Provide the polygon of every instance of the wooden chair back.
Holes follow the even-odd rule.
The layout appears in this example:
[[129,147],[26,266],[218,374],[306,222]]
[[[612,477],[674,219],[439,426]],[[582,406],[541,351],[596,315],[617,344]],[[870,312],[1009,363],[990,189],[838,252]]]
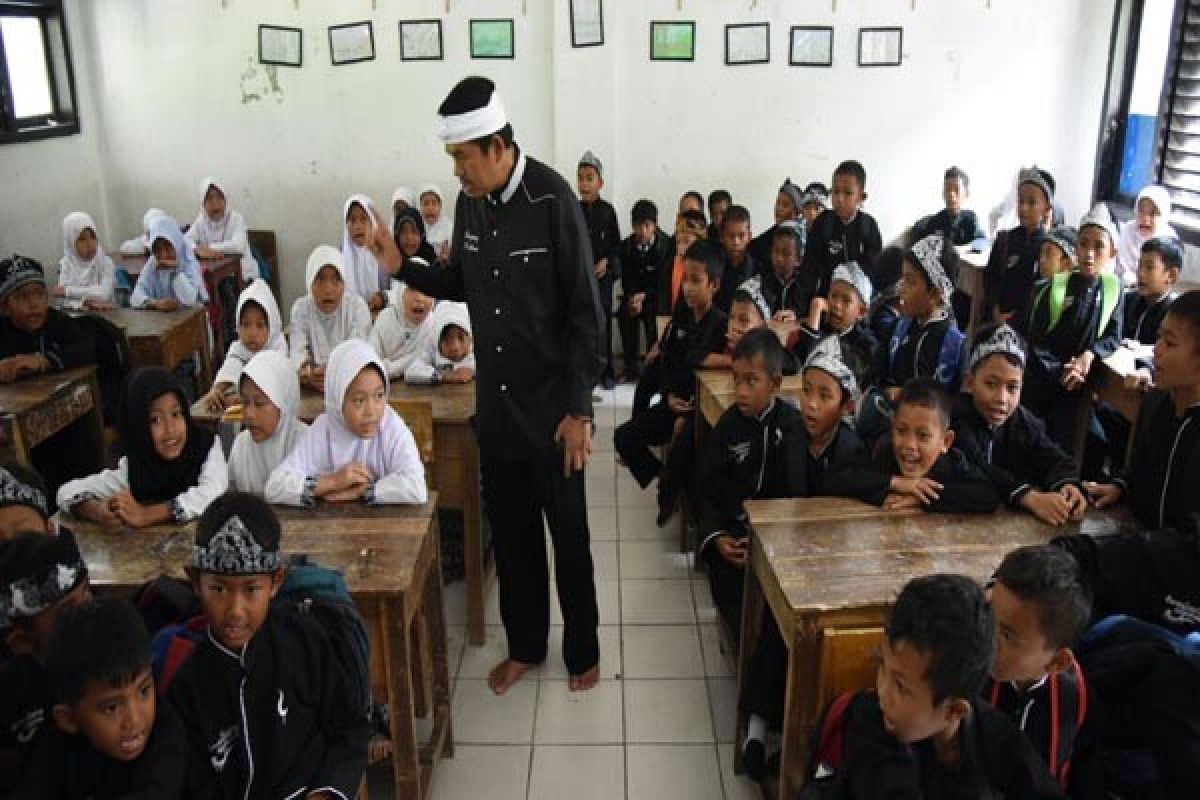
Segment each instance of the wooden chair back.
[[410,400],[390,398],[388,403],[404,421],[414,436],[426,472],[427,482],[432,479],[432,468],[434,464],[434,427],[432,405],[427,401]]
[[884,632],[882,627],[826,629],[821,632],[820,655],[817,678],[817,708],[823,708],[841,693],[873,687],[876,681],[878,652],[883,640]]

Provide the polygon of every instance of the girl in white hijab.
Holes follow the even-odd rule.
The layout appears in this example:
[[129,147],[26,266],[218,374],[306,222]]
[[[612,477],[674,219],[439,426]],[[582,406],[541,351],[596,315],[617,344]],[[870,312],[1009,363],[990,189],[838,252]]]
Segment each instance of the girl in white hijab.
[[349,289],[343,257],[339,251],[329,245],[321,245],[312,250],[306,266],[306,286],[308,293],[296,300],[292,307],[289,350],[293,367],[299,371],[301,384],[316,391],[324,391],[325,367],[336,345],[350,338],[366,339],[371,329],[371,316],[365,300]]
[[1151,238],[1161,237],[1178,238],[1177,233],[1168,222],[1173,208],[1167,188],[1157,185],[1146,186],[1138,195],[1135,205],[1135,216],[1121,225],[1118,246],[1116,273],[1127,287],[1136,283],[1137,269],[1142,245]]
[[447,260],[449,253],[449,245],[453,232],[453,221],[444,211],[444,200],[439,187],[431,183],[423,187],[419,196],[420,208],[426,227],[426,239],[431,244],[440,260]]
[[175,220],[164,214],[152,219],[147,237],[150,241],[152,254],[142,268],[130,299],[131,307],[171,311],[181,307],[193,307],[208,304],[209,298],[203,277],[191,243],[184,236]]
[[112,261],[99,243],[95,223],[88,214],[81,212],[72,212],[63,219],[63,257],[60,261],[59,282],[53,293],[57,297],[65,298],[70,306],[100,310],[112,308],[115,279],[115,269]]
[[263,495],[270,475],[303,438],[309,427],[299,419],[300,389],[296,374],[285,355],[275,350],[264,350],[253,357],[242,370],[239,382],[242,407],[242,430],[235,439],[228,464],[231,488]]
[[152,224],[157,217],[167,216],[163,210],[156,208],[150,208],[145,212],[142,222],[142,233],[129,240],[124,241],[119,248],[121,255],[132,256],[144,255],[150,253],[151,243],[148,236]]
[[424,503],[428,499],[423,465],[413,436],[399,415],[388,404],[388,381],[383,363],[366,341],[352,339],[338,345],[331,356],[325,388],[325,412],[319,416],[301,442],[270,476],[265,493],[268,502],[308,507],[319,499],[329,502],[351,502],[361,500],[368,504]]
[[377,212],[370,198],[361,194],[354,194],[344,203],[342,253],[345,265],[345,278],[348,288],[359,295],[367,302],[371,315],[375,314],[387,304],[387,293],[390,287],[391,277],[379,263],[371,247],[375,234]]
[[394,192],[392,196],[392,206],[393,214],[396,215],[406,208],[415,207],[417,202],[414,192],[410,189],[405,187],[399,187]]
[[266,281],[255,281],[247,286],[239,296],[236,308],[236,319],[238,339],[232,343],[205,399],[209,408],[216,412],[236,402],[239,379],[246,364],[258,353],[270,350],[279,352],[287,359],[287,342],[282,331],[282,317],[272,292]]
[[228,255],[239,255],[243,281],[248,283],[259,278],[258,266],[250,251],[247,228],[244,218],[238,211],[228,209],[228,192],[224,184],[211,177],[205,177],[200,186],[201,209],[186,236],[194,245],[199,258],[216,258]]

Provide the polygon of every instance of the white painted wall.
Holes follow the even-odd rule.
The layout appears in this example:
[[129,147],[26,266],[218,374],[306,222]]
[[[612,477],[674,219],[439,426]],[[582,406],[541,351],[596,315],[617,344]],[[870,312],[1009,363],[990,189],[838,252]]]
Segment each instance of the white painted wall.
[[[868,170],[868,207],[888,239],[917,217],[940,207],[940,171],[954,162],[972,174],[975,206],[982,213],[1004,195],[1017,165],[1035,161],[1055,173],[1069,218],[1078,218],[1088,204],[1114,0],[1002,0],[916,0],[851,0],[800,2],[786,0],[682,0],[610,0],[605,3],[606,44],[600,48],[571,49],[567,0],[450,0],[448,16],[444,0],[109,0],[97,3],[68,2],[85,133],[79,137],[0,148],[0,180],[18,179],[22,192],[0,198],[0,247],[57,260],[61,216],[76,207],[99,212],[109,246],[134,233],[146,206],[161,206],[185,222],[195,216],[198,179],[211,172],[235,186],[232,199],[254,227],[278,231],[286,309],[301,290],[304,259],[315,243],[340,243],[342,200],[360,190],[386,204],[396,185],[455,184],[435,134],[435,109],[452,84],[469,73],[486,74],[500,84],[522,146],[571,178],[579,154],[591,147],[606,162],[606,191],[627,227],[628,208],[639,196],[651,196],[668,214],[683,189],[726,187],[751,210],[757,229],[769,225],[776,186],[788,175],[798,182],[828,178],[838,160],[858,157]],[[259,22],[304,28],[304,67],[276,69],[277,93],[255,58]],[[695,19],[698,25],[695,63],[651,63],[648,53],[650,19]],[[468,58],[467,19],[514,16],[517,58],[513,61],[474,61]],[[858,26],[899,24],[905,28],[903,68],[866,70],[856,67]],[[771,65],[725,67],[724,23],[771,21]],[[329,64],[326,26],[366,19],[374,21],[377,60],[336,68]],[[833,69],[788,67],[788,25],[829,24],[836,28]],[[443,18],[445,62],[399,62],[398,19]]]

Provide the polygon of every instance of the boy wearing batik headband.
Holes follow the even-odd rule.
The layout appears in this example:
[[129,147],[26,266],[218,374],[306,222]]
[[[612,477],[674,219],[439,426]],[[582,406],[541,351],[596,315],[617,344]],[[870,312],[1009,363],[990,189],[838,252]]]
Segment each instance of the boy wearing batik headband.
[[56,536],[48,536],[39,530],[21,534],[0,544],[0,630],[7,656],[0,665],[0,782],[0,796],[5,796],[24,779],[31,756],[50,717],[54,700],[49,678],[44,666],[47,647],[54,624],[65,608],[82,603],[90,597],[88,573],[71,532],[66,529]]
[[15,254],[0,261],[0,383],[10,383],[21,378],[56,371],[95,362],[94,347],[81,326],[69,316],[49,306],[49,297],[42,265],[33,259]]
[[370,730],[363,709],[353,696],[354,677],[346,674],[325,629],[310,617],[289,606],[272,607],[271,601],[283,584],[285,570],[280,549],[280,523],[263,499],[246,493],[229,492],[216,499],[199,519],[188,574],[201,602],[208,633],[171,679],[167,697],[187,731],[190,756],[186,786],[189,796],[213,796],[232,797],[356,797],[363,776]]
[[1009,325],[985,327],[978,332],[969,360],[965,386],[969,394],[960,395],[956,400],[951,426],[956,435],[956,443],[970,461],[987,475],[1002,498],[1011,506],[1025,509],[1047,524],[1060,525],[1082,518],[1087,506],[1079,481],[1077,467],[1070,457],[1046,435],[1044,423],[1021,405],[1021,392],[1026,361],[1024,345],[1020,337]]
[[1039,250],[1038,267],[1041,281],[1048,281],[1058,274],[1072,272],[1078,265],[1077,251],[1078,241],[1078,233],[1075,228],[1068,226],[1058,226],[1046,233]]
[[618,260],[612,257],[621,241],[618,219],[614,207],[599,195],[604,186],[603,165],[599,158],[589,150],[581,156],[576,173],[579,202],[588,231],[594,263],[593,267],[605,320],[605,334],[601,344],[605,360],[601,383],[605,389],[611,389],[615,384],[612,347],[612,317],[613,283],[619,277]]
[[[803,194],[801,188],[787,178],[778,190],[774,206],[774,224],[769,228],[751,241],[747,249],[751,257],[760,265],[772,263],[772,252],[775,236],[780,227],[788,223],[794,223],[799,219]],[[803,255],[803,247],[799,255]]]
[[0,464],[0,542],[15,537],[18,533],[41,531],[54,534],[55,527],[51,519],[47,487],[36,471],[15,463]]
[[984,292],[987,305],[996,321],[1012,322],[1018,330],[1023,330],[1037,273],[1036,263],[1040,251],[1042,238],[1052,219],[1055,181],[1049,173],[1034,166],[1020,171],[1018,176],[1017,205],[1018,227],[998,233],[991,250],[984,277]]
[[789,348],[803,362],[821,340],[831,336],[836,338],[840,345],[842,359],[850,368],[859,386],[869,386],[872,381],[872,374],[878,355],[878,342],[865,322],[873,295],[872,281],[856,262],[847,262],[836,267],[833,273],[828,298],[813,298],[807,317],[789,340]]

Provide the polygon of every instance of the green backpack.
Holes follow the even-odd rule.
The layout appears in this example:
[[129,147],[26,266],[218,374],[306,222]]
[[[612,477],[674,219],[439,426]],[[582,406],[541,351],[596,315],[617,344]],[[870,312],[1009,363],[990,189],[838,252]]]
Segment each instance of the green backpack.
[[[1048,331],[1053,330],[1061,318],[1069,278],[1072,273],[1058,273],[1045,283],[1037,295],[1029,318],[1032,325],[1033,315],[1045,296],[1048,300],[1049,320]],[[1112,273],[1102,273],[1100,277],[1101,283],[1101,312],[1097,335],[1105,329],[1114,312],[1121,293],[1118,278]]]

